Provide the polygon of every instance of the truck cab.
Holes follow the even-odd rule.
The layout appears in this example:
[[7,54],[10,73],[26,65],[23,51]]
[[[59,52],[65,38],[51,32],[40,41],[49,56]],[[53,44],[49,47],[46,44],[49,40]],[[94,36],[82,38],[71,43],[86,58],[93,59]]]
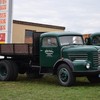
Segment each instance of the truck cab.
[[45,73],[50,72],[58,76],[58,79],[61,85],[66,86],[72,85],[75,81],[75,77],[80,76],[86,76],[89,80],[91,82],[95,82],[100,81],[99,79],[100,67],[100,61],[99,63],[100,57],[100,47],[96,46],[88,46],[84,45],[84,41],[82,35],[78,33],[72,32],[55,32],[50,33],[45,33],[40,36],[40,59],[41,73],[43,72]]
[[82,35],[69,32],[70,33],[60,33],[62,32],[58,33],[57,32],[55,33],[45,33],[41,35],[40,44],[40,63],[41,67],[51,68],[49,67],[53,66],[54,66],[54,65],[58,60],[63,59],[63,55],[64,57],[63,52],[64,48],[70,49],[68,48],[72,47],[71,48],[78,45],[79,47],[79,45],[83,45],[84,44],[83,41]]

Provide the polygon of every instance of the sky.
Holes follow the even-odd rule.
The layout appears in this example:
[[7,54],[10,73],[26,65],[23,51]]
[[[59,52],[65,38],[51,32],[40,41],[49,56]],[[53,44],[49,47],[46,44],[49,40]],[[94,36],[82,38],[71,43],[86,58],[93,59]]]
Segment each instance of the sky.
[[64,31],[72,31],[82,33],[89,33],[100,32],[100,0],[13,0],[13,19],[16,20],[32,22],[37,23],[53,25],[59,26],[63,26],[67,29]]

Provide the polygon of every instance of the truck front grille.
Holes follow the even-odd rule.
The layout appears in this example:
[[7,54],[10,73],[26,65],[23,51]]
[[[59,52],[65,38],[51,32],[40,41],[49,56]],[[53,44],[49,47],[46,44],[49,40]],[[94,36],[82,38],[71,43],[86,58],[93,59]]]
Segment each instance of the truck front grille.
[[74,60],[87,60],[88,59],[88,55],[86,54],[70,54],[68,55],[69,59],[73,61]]
[[93,63],[95,67],[96,65],[96,67],[100,65],[100,52],[96,53],[94,53],[93,56]]
[[88,58],[88,54],[68,54],[68,56],[71,61],[78,60],[88,60],[88,59],[92,60],[93,59],[93,62],[91,61],[94,67],[100,66],[100,52],[94,52],[93,55],[91,55],[92,58]]

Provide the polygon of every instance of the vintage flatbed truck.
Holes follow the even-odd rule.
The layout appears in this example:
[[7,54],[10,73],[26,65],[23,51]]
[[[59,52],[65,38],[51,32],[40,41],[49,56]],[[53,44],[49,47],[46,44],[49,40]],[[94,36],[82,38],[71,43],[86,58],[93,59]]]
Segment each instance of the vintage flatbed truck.
[[42,77],[45,73],[52,73],[53,75],[57,75],[59,84],[63,86],[71,86],[75,84],[75,80],[77,76],[86,76],[90,82],[100,82],[99,73],[100,75],[100,47],[98,46],[88,46],[84,45],[83,38],[81,34],[73,32],[52,32],[48,33],[39,34],[41,33],[39,33],[33,34],[33,43],[31,44],[0,44],[0,55],[5,57],[0,59],[0,80],[3,81],[12,81],[17,79],[18,73],[24,74],[25,72],[29,78],[38,78]]

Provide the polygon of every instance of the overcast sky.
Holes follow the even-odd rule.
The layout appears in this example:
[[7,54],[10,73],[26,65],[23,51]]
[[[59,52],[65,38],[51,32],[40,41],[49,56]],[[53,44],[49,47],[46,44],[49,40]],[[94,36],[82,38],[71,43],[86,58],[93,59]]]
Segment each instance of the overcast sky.
[[100,0],[13,0],[13,19],[18,20],[32,22],[46,24],[61,26],[62,26],[66,27],[66,31],[71,31],[83,33],[87,33],[100,32]]

